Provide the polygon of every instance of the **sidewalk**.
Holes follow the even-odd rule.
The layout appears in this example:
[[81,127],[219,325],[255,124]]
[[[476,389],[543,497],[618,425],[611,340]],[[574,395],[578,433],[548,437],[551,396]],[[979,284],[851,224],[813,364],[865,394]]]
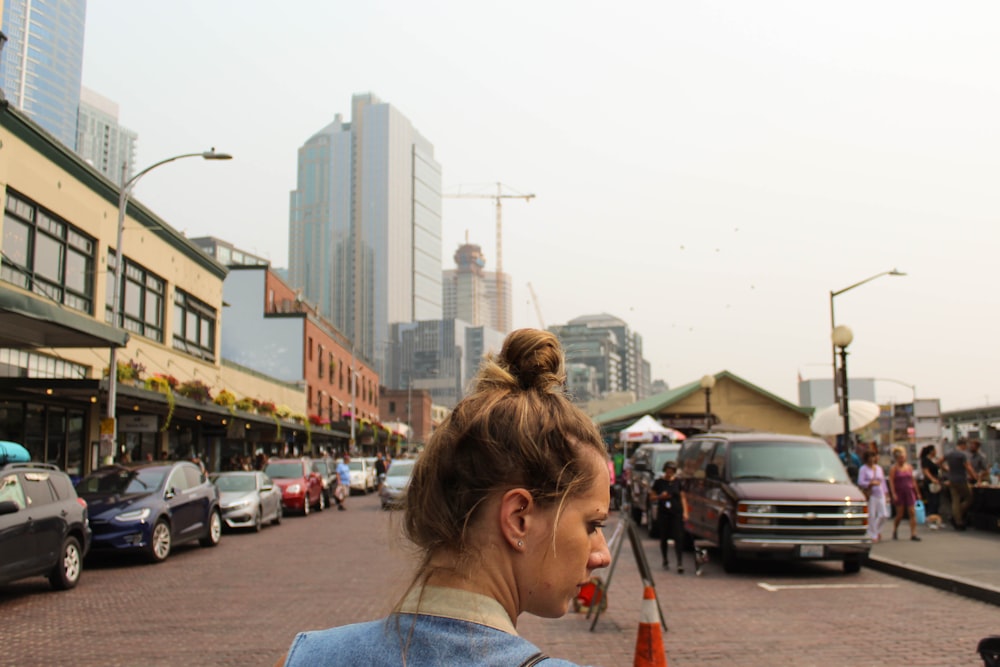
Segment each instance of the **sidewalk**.
[[908,522],[902,522],[899,527],[899,541],[892,540],[892,524],[890,520],[882,530],[883,540],[873,547],[865,566],[1000,606],[1000,533],[983,531],[970,528],[962,533],[950,527],[932,530],[925,525],[916,527],[922,542],[911,541]]

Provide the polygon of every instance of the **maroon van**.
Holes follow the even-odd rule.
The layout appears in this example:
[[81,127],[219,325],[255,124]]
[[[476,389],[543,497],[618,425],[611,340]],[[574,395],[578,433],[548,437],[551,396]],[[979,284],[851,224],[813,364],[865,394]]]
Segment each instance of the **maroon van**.
[[845,573],[857,573],[871,548],[871,540],[866,536],[868,516],[866,499],[860,490],[851,482],[841,461],[827,443],[816,438],[768,433],[706,433],[691,437],[684,442],[678,458],[679,473],[688,513],[685,528],[691,538],[719,548],[724,569],[730,572],[737,569],[740,559],[842,560]]

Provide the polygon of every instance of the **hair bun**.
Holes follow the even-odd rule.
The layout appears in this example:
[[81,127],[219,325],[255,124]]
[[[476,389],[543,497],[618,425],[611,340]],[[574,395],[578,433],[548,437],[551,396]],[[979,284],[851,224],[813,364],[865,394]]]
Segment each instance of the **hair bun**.
[[548,392],[562,390],[566,380],[563,352],[558,338],[550,332],[533,329],[519,329],[510,333],[505,340],[500,357],[522,389]]

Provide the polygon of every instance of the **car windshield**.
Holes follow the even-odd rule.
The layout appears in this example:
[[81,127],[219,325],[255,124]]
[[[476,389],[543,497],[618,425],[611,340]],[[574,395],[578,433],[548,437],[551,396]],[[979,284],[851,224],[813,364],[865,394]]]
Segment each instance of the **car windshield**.
[[364,463],[361,461],[349,461],[349,469],[353,471],[364,471]]
[[849,481],[843,465],[832,449],[828,445],[817,443],[783,442],[734,443],[731,450],[729,463],[732,480],[766,480],[841,483],[845,483]]
[[328,467],[326,462],[320,461],[316,461],[318,462],[314,462],[312,466],[314,471],[324,475],[328,473]]
[[303,477],[302,464],[295,462],[287,463],[271,463],[265,468],[265,473],[272,478],[299,478]]
[[390,466],[390,468],[387,474],[388,477],[407,477],[411,474],[415,461],[394,461]]
[[169,468],[143,468],[132,470],[123,468],[116,470],[99,472],[87,477],[80,481],[76,488],[78,494],[115,494],[126,495],[152,492],[158,488],[169,470]]
[[255,477],[252,475],[220,475],[215,479],[215,483],[219,490],[225,492],[242,492],[255,490],[256,486]]
[[677,461],[679,451],[679,447],[675,449],[654,451],[654,454],[652,466],[652,470],[657,473],[661,472],[665,463],[669,461]]

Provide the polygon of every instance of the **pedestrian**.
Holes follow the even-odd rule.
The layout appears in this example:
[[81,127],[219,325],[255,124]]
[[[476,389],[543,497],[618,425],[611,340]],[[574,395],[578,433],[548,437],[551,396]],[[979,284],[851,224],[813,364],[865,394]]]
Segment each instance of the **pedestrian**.
[[285,665],[403,665],[425,667],[432,665],[532,665],[540,659],[545,667],[571,667],[572,663],[545,657],[538,648],[517,634],[517,621],[522,612],[553,619],[564,615],[595,569],[610,565],[610,554],[602,530],[609,511],[609,487],[605,448],[596,426],[567,396],[564,356],[558,340],[551,332],[523,329],[509,333],[499,354],[485,357],[470,391],[434,432],[415,465],[405,495],[402,528],[421,554],[411,587],[389,616],[378,620],[297,635]]
[[947,470],[947,483],[951,499],[951,506],[952,514],[951,521],[956,530],[962,531],[966,529],[965,516],[972,503],[972,492],[968,481],[977,477],[970,463],[966,450],[968,444],[966,438],[962,437],[957,440],[955,449],[944,455],[944,464]]
[[336,466],[336,471],[338,484],[334,491],[334,499],[337,505],[338,512],[346,510],[344,502],[349,492],[351,480],[350,477],[350,458],[349,454],[345,452],[341,460]]
[[[925,509],[929,527],[936,530],[940,524],[941,479],[939,462],[936,458],[936,447],[932,444],[928,444],[920,450],[920,467],[923,472],[922,495],[925,500]],[[938,521],[932,521],[931,517],[938,517]]]
[[886,503],[886,496],[888,492],[885,480],[885,475],[878,463],[879,456],[877,451],[869,450],[865,455],[865,461],[858,474],[858,485],[868,500],[868,524],[867,533],[874,543],[879,541],[881,528],[888,515]]
[[677,464],[673,461],[666,461],[662,470],[663,474],[654,481],[652,487],[653,494],[657,504],[656,525],[659,535],[663,569],[669,569],[668,548],[668,540],[674,540],[678,574],[683,573],[683,543],[684,539],[683,522],[684,511],[682,494],[679,481],[676,477]]
[[975,475],[970,480],[970,484],[974,485],[989,482],[989,468],[985,456],[981,451],[981,443],[978,439],[974,439],[969,442],[969,449],[968,454],[970,464]]
[[907,460],[905,449],[901,446],[895,446],[892,450],[894,462],[890,468],[888,478],[892,500],[895,507],[892,540],[898,540],[898,528],[905,512],[909,516],[910,538],[913,542],[922,540],[916,533],[917,527],[915,504],[918,499],[922,500],[919,489],[915,483],[914,470]]
[[383,486],[387,471],[385,460],[382,453],[380,452],[376,455],[375,469],[377,480],[377,487],[380,492],[382,487]]

